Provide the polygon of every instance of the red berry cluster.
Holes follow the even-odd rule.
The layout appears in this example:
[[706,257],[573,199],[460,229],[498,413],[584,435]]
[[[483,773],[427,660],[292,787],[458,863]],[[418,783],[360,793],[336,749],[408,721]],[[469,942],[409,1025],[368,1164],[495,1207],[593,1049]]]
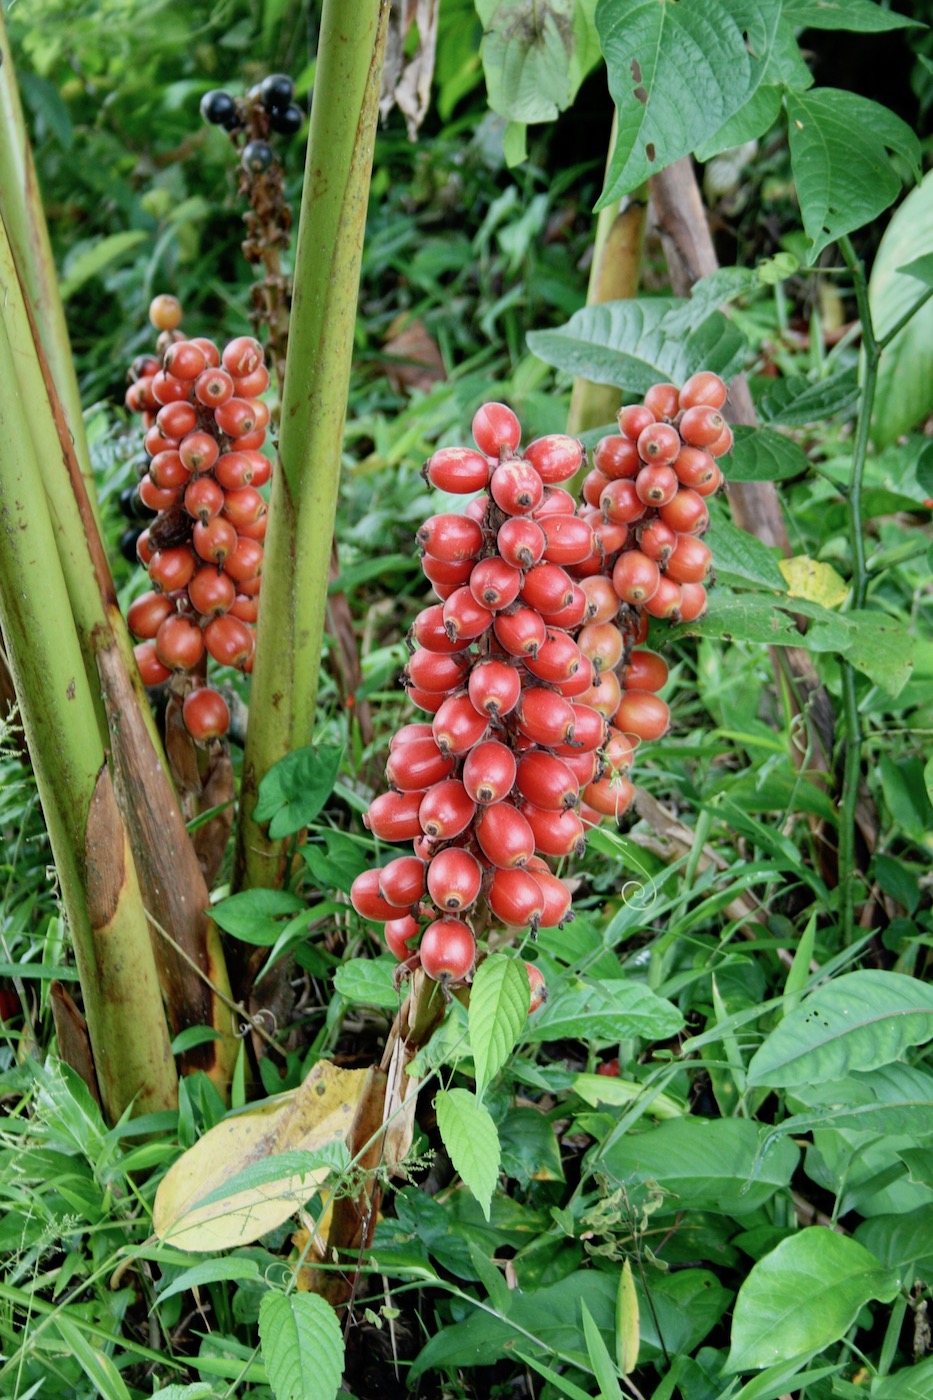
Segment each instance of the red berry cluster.
[[[663,736],[671,715],[658,694],[669,674],[663,658],[644,647],[650,617],[688,620],[704,611],[710,556],[698,536],[709,522],[705,500],[723,481],[715,459],[730,448],[731,434],[720,414],[727,390],[717,375],[698,373],[679,392],[674,385],[655,385],[642,404],[620,411],[620,435],[600,440],[580,509],[563,486],[583,466],[583,444],[562,434],[539,438],[520,451],[521,425],[507,405],[483,405],[473,420],[474,447],[440,448],[424,466],[429,483],[447,492],[475,495],[462,514],[435,514],[421,525],[422,568],[440,601],[417,614],[405,680],[412,701],[433,719],[404,726],[391,741],[386,774],[391,789],[373,801],[363,821],[383,841],[413,841],[413,852],[356,878],[350,896],[362,917],[384,923],[386,943],[398,959],[446,985],[468,980],[476,960],[476,936],[491,920],[536,931],[571,919],[569,888],[551,872],[546,860],[582,852],[587,827],[627,810],[635,791],[628,777],[636,744]],[[540,989],[530,967],[532,1003],[540,1004]]]
[[270,412],[260,397],[270,384],[261,344],[250,336],[236,337],[221,352],[211,340],[180,335],[181,308],[174,297],[159,296],[151,303],[150,320],[160,332],[159,357],[144,356],[134,364],[126,401],[128,409],[142,413],[149,465],[138,486],[139,498],[158,517],[137,541],[138,558],[147,568],[152,589],[132,602],[126,620],[138,643],[135,654],[145,685],[156,685],[176,677],[184,721],[192,737],[201,743],[224,736],[230,726],[229,708],[220,693],[203,683],[208,655],[218,664],[251,670],[267,508],[259,489],[270,477],[272,463],[260,452]]

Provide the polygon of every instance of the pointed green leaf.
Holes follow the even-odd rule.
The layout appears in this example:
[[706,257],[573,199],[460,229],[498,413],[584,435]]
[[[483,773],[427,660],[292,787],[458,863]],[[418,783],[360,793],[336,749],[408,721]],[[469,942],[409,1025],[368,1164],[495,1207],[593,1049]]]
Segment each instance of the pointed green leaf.
[[140,230],[128,230],[110,235],[79,251],[76,249],[66,262],[65,274],[59,285],[63,300],[67,300],[89,280],[101,272],[112,263],[120,260],[151,236]]
[[575,1038],[591,1042],[609,1042],[636,1036],[651,1040],[664,1039],[677,1033],[683,1026],[683,1016],[672,1003],[658,996],[642,984],[620,979],[571,984],[558,992],[528,1021],[524,1041],[532,1043]]
[[880,104],[845,90],[822,88],[786,94],[791,162],[805,230],[812,242],[811,261],[830,243],[871,221],[898,198],[902,181],[887,152],[901,155],[919,179],[920,147],[918,138],[906,123]]
[[[632,394],[643,394],[655,383],[669,380],[681,384],[698,369],[708,368],[728,379],[741,368],[747,343],[734,325],[718,311],[706,315],[685,334],[681,318],[687,303],[671,297],[646,297],[582,307],[563,327],[529,333],[527,340],[532,353],[551,365],[598,383],[614,385]],[[667,320],[668,313],[675,313],[673,323]]]
[[756,429],[737,425],[733,430],[734,443],[727,467],[729,480],[744,481],[782,480],[805,474],[809,469],[809,462],[803,451],[794,441],[766,428]]
[[469,1090],[457,1089],[439,1091],[435,1098],[438,1131],[455,1169],[476,1198],[488,1221],[490,1205],[498,1177],[500,1149],[495,1123],[488,1111]]
[[762,1368],[790,1358],[816,1353],[842,1338],[868,1300],[891,1301],[898,1291],[899,1279],[895,1270],[883,1268],[873,1255],[857,1242],[828,1228],[813,1226],[789,1237],[754,1265],[738,1293],[733,1314],[731,1349],[725,1368],[727,1373]]
[[78,1323],[61,1311],[55,1314],[54,1324],[69,1351],[76,1359],[101,1400],[131,1400],[130,1393],[119,1372],[110,1357],[92,1345]]
[[319,814],[333,790],[343,756],[343,747],[319,744],[294,750],[278,761],[260,781],[258,799],[252,815],[257,823],[269,822],[269,834],[274,840],[294,834],[310,823]]
[[828,30],[838,29],[861,32],[879,32],[897,28],[918,25],[917,21],[876,4],[873,0],[784,0],[783,15],[797,26],[804,28]]
[[774,382],[759,395],[758,410],[762,420],[788,427],[807,426],[853,409],[859,398],[858,368],[853,366],[813,382],[800,374]]
[[382,1007],[388,1009],[398,1009],[400,1002],[400,994],[393,981],[393,974],[398,965],[395,959],[385,956],[375,959],[355,958],[336,969],[334,976],[334,985],[337,991],[351,1003]]
[[244,890],[221,901],[211,909],[211,917],[223,931],[243,941],[260,946],[272,946],[283,931],[282,918],[300,913],[305,907],[305,901],[290,891],[267,889]]
[[339,1389],[344,1367],[344,1344],[340,1324],[334,1311],[321,1296],[311,1293],[293,1293],[289,1295],[271,1290],[262,1297],[259,1314],[259,1329],[262,1355],[275,1400],[333,1400]]
[[623,1263],[616,1303],[616,1358],[618,1366],[623,1375],[629,1375],[636,1367],[640,1342],[640,1322],[638,1298],[630,1259],[626,1257]]
[[722,515],[717,514],[713,520],[706,541],[711,549],[717,575],[728,573],[735,578],[783,594],[786,588],[775,551],[747,532],[734,525]]
[[581,1302],[581,1311],[586,1349],[598,1387],[599,1400],[620,1400],[622,1393],[609,1350],[585,1302]]
[[617,137],[599,209],[638,186],[652,175],[702,144],[750,99],[764,77],[781,7],[777,0],[707,0],[702,4],[660,4],[655,0],[600,0],[596,10],[596,25],[607,64],[609,85],[617,110]]
[[504,1065],[516,1042],[528,1014],[529,1000],[528,976],[522,963],[503,954],[493,954],[479,965],[470,990],[469,1017],[470,1041],[475,1068],[477,1097],[481,1098],[487,1085]]
[[748,1064],[748,1086],[787,1087],[840,1079],[852,1071],[873,1069],[896,1061],[908,1047],[933,1039],[933,986],[899,973],[870,969],[844,974],[816,989],[770,1033]]
[[226,1256],[205,1261],[192,1267],[186,1269],[169,1284],[165,1289],[160,1291],[156,1301],[159,1306],[172,1296],[212,1282],[234,1280],[251,1280],[259,1278],[259,1267],[254,1259]]
[[[900,204],[884,233],[873,264],[869,284],[869,301],[876,335],[883,337],[922,297],[924,288],[910,268],[912,260],[925,265],[933,253],[933,171]],[[880,360],[871,435],[877,447],[886,446],[921,422],[933,407],[933,299],[924,304],[883,352]]]

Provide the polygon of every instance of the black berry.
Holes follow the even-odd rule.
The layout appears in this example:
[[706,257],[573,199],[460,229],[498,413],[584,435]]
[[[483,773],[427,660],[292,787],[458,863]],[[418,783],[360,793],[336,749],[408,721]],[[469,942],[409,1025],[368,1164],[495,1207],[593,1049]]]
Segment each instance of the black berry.
[[203,119],[210,124],[228,127],[230,123],[238,121],[234,99],[227,92],[220,90],[212,90],[205,94],[200,103],[200,109]]
[[244,169],[253,174],[260,174],[269,169],[274,159],[274,154],[270,146],[264,141],[256,140],[248,143],[242,151],[241,160]]
[[293,135],[299,131],[304,119],[304,115],[300,107],[293,103],[283,110],[274,112],[270,117],[270,126],[275,132],[285,135]]
[[272,114],[278,114],[286,109],[292,101],[294,93],[294,85],[290,77],[284,74],[270,74],[260,84],[260,96],[266,111]]
[[132,526],[124,531],[120,538],[119,545],[120,552],[123,558],[134,564],[138,563],[137,551],[136,546],[141,530],[139,526]]

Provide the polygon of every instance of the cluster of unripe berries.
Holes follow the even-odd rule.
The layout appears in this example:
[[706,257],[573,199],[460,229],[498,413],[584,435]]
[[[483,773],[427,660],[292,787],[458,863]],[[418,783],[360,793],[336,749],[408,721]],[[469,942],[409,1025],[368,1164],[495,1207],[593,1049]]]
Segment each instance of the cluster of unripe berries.
[[[397,958],[447,986],[470,979],[478,938],[491,922],[535,932],[572,918],[570,890],[547,862],[583,851],[587,827],[626,811],[635,793],[629,777],[635,746],[665,734],[670,710],[658,693],[669,672],[661,656],[644,648],[650,618],[695,618],[705,607],[710,552],[698,537],[709,522],[704,499],[723,481],[716,460],[732,441],[720,412],[727,390],[717,376],[702,372],[683,386],[655,385],[643,404],[622,409],[619,434],[600,440],[580,506],[563,486],[584,467],[584,446],[566,435],[543,436],[520,450],[521,427],[511,408],[494,402],[481,407],[472,422],[475,445],[435,451],[424,468],[427,481],[442,491],[473,496],[464,512],[433,515],[418,530],[423,570],[439,599],[414,620],[404,680],[413,703],[432,718],[405,726],[392,740],[385,774],[391,789],[373,801],[363,822],[381,841],[413,841],[413,851],[356,878],[350,900],[362,917],[384,923],[386,944]],[[541,990],[531,969],[533,1006]]]
[[305,118],[302,110],[294,101],[294,85],[291,78],[284,74],[271,74],[239,100],[223,90],[212,90],[205,94],[200,103],[201,116],[210,124],[219,126],[233,136],[243,133],[248,137],[241,153],[241,162],[247,173],[258,174],[268,170],[274,161],[274,151],[265,137],[272,133],[292,136],[299,131]]
[[137,539],[137,556],[147,569],[152,588],[131,603],[126,622],[138,642],[134,652],[146,686],[160,685],[174,676],[185,725],[194,739],[204,742],[224,736],[230,725],[229,709],[221,693],[203,683],[208,656],[219,665],[251,671],[268,506],[259,490],[269,479],[272,464],[261,452],[270,412],[260,397],[270,384],[261,345],[250,336],[236,337],[221,350],[209,339],[183,337],[178,330],[182,309],[174,297],[158,296],[150,306],[150,320],[160,332],[159,356],[141,356],[133,365],[125,405],[142,416],[149,464],[137,488],[140,502],[158,516]]

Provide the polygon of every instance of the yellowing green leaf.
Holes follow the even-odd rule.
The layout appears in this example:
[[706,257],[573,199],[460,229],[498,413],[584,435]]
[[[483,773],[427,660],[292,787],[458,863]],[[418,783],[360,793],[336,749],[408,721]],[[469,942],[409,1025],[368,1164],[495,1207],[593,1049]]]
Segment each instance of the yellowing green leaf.
[[841,606],[848,595],[849,587],[831,565],[813,559],[808,556],[797,556],[792,558],[778,560],[778,566],[787,584],[787,590],[790,597],[802,598],[829,608]]
[[154,1211],[155,1234],[183,1250],[208,1252],[250,1243],[288,1219],[322,1185],[346,1151],[346,1138],[368,1071],[342,1069],[321,1060],[298,1089],[231,1116],[209,1131],[174,1163],[157,1190]]
[[630,1260],[625,1258],[619,1284],[616,1311],[616,1331],[617,1363],[623,1375],[629,1375],[635,1368],[637,1362],[640,1340],[640,1327],[639,1304]]

